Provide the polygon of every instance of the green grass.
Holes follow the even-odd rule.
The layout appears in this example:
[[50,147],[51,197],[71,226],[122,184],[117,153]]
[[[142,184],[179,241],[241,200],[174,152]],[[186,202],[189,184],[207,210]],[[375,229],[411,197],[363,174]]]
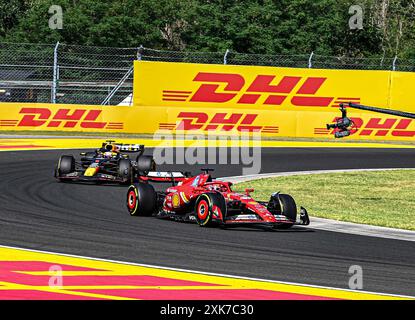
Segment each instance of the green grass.
[[257,200],[268,200],[271,193],[278,191],[292,195],[298,205],[306,208],[311,216],[326,218],[344,221],[404,229],[415,230],[415,170],[396,170],[392,171],[358,172],[303,175],[262,179],[236,184],[235,189],[240,191],[246,188],[255,188],[253,195]]

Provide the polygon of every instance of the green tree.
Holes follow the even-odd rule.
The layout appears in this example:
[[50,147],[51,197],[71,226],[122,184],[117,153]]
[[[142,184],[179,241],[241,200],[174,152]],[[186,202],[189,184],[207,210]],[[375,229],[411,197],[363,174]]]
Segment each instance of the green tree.
[[9,0],[0,2],[0,37],[4,37],[9,30],[16,26],[22,17],[24,17],[27,11],[31,6],[34,2],[31,0]]
[[[214,51],[223,52],[227,49],[244,53],[293,54],[308,54],[313,51],[322,55],[368,57],[395,56],[415,58],[415,0],[357,0],[313,0],[117,0],[9,0],[0,5],[0,41],[53,43],[57,41],[69,44],[123,47],[136,47],[140,45],[156,49]],[[348,12],[350,5],[359,4],[364,8],[363,29],[351,30],[348,24],[350,16]],[[63,6],[63,30],[53,30],[48,27],[49,16],[48,9],[52,4]]]

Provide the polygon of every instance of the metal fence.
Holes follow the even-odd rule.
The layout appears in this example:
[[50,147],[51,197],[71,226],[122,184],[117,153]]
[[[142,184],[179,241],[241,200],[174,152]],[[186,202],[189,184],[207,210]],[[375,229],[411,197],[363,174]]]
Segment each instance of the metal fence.
[[230,51],[222,52],[198,52],[158,50],[141,47],[133,48],[120,48],[66,45],[57,43],[53,45],[37,44],[22,44],[0,43],[0,102],[44,102],[78,104],[104,104],[108,105],[131,104],[133,81],[133,61],[139,59],[150,61],[162,61],[219,64],[272,66],[303,68],[380,70],[415,71],[415,60],[404,60],[396,58],[357,58],[324,56],[315,54],[285,55],[257,54],[244,54]]
[[138,53],[137,48],[120,48],[64,45],[60,44],[52,45],[24,44],[10,44],[0,43],[0,101],[19,102],[44,102],[78,104],[118,104],[128,97],[132,92],[132,67]]

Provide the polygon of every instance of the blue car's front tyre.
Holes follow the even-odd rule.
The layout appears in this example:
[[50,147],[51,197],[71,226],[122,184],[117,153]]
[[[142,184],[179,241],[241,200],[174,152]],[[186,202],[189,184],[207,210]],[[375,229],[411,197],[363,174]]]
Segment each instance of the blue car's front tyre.
[[60,178],[62,174],[63,175],[71,173],[75,171],[75,160],[73,156],[71,155],[62,155],[59,159],[58,163],[55,168],[54,172],[54,176],[59,180],[57,181],[62,181],[64,180]]
[[62,155],[59,160],[57,168],[57,173],[60,174],[67,174],[71,173],[75,171],[75,160],[73,156],[71,155]]

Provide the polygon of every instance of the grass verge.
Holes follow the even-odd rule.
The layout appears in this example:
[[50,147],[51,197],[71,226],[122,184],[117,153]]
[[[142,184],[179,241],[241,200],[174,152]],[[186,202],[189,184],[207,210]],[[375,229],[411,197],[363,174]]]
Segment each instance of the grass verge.
[[278,191],[292,195],[298,205],[306,208],[311,216],[326,218],[343,221],[404,229],[415,230],[415,170],[395,170],[391,171],[357,172],[302,175],[261,179],[237,184],[234,188],[240,191],[246,188],[255,188],[253,195],[258,200],[268,200],[271,193]]

